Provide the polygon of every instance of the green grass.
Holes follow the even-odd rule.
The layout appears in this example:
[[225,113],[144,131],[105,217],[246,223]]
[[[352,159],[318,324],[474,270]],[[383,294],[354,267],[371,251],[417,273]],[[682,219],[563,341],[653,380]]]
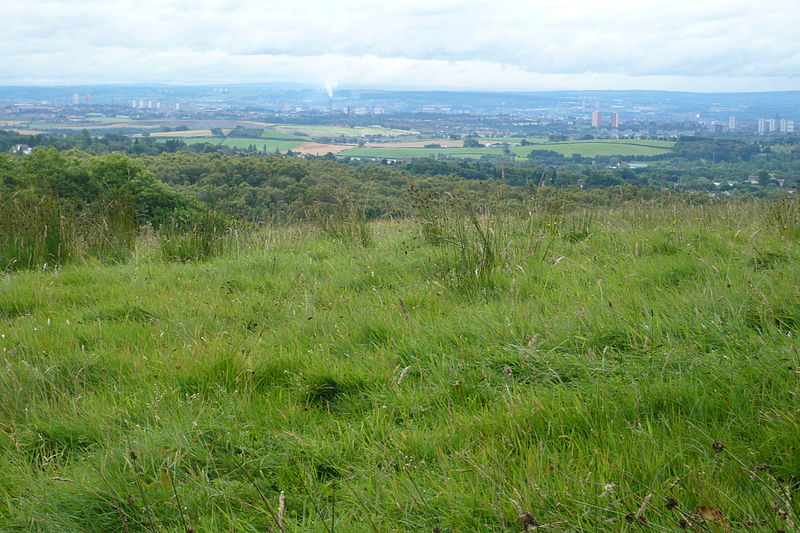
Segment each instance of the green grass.
[[264,139],[230,138],[226,138],[221,144],[231,147],[240,148],[245,148],[254,145],[258,151],[265,153],[272,153],[276,151],[285,152],[299,146],[308,141],[280,141]]
[[[752,203],[702,207],[642,205],[590,213],[558,214],[537,209],[517,217],[484,216],[463,225],[457,215],[430,208],[421,219],[371,223],[369,247],[330,235],[314,226],[265,227],[251,234],[232,234],[223,255],[188,264],[163,259],[158,242],[143,236],[129,262],[110,266],[91,263],[44,271],[15,272],[0,279],[0,519],[1,531],[275,531],[280,495],[284,493],[283,528],[286,532],[363,531],[520,531],[533,520],[553,531],[674,531],[683,520],[704,531],[790,531],[800,520],[799,417],[800,248],[795,207]],[[424,239],[425,222],[447,214],[446,220]],[[469,265],[492,264],[472,277]]]
[[[639,156],[660,155],[669,153],[674,143],[669,141],[633,140],[600,140],[596,141],[581,141],[544,143],[527,146],[515,146],[510,148],[511,152],[518,157],[526,157],[533,150],[547,150],[557,152],[567,157],[577,153],[583,157],[594,157],[599,155],[610,156]],[[478,158],[489,155],[498,156],[503,155],[503,149],[498,147],[472,148],[393,148],[372,147],[368,148],[355,148],[341,152],[337,156],[365,157],[399,159],[405,158],[432,157],[440,155],[462,158]],[[490,142],[483,138],[480,142]],[[493,142],[503,142],[501,139]]]
[[300,140],[296,141],[288,140],[284,141],[280,140],[266,139],[207,137],[195,137],[182,139],[187,144],[207,143],[217,145],[223,145],[235,148],[244,149],[254,145],[259,152],[266,153],[274,153],[277,149],[282,153],[295,148],[307,141]]
[[[567,157],[577,153],[583,157],[608,156],[649,156],[669,153],[673,144],[667,141],[630,141],[574,141],[576,142],[550,143],[532,146],[515,147],[510,150],[519,156],[526,156],[533,150],[548,150],[557,152]],[[666,144],[651,144],[660,142]]]
[[287,133],[272,129],[265,129],[262,133],[262,137],[272,139],[297,140],[301,141],[306,142],[311,139],[307,137],[300,136]]

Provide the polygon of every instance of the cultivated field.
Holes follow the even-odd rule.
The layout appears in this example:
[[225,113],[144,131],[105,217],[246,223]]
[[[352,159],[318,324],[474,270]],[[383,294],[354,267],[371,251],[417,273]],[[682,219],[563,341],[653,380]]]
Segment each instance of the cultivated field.
[[37,135],[45,133],[45,132],[37,130],[22,129],[16,128],[3,128],[3,129],[17,133],[21,135]]
[[199,129],[197,130],[179,131],[157,132],[150,133],[150,137],[163,138],[178,138],[183,139],[197,137],[211,137],[212,135],[211,130],[207,129]]
[[[669,141],[631,140],[597,140],[593,141],[548,142],[526,146],[509,146],[509,150],[517,157],[524,158],[534,150],[546,150],[556,152],[567,157],[577,154],[583,157],[608,156],[649,156],[666,154],[670,152],[674,143]],[[463,158],[479,158],[483,156],[500,156],[504,154],[503,148],[490,146],[475,148],[467,148],[452,146],[452,141],[441,141],[443,148],[427,148],[419,147],[419,143],[374,143],[361,148],[356,148],[342,152],[342,156],[397,159],[408,158],[445,156]],[[483,144],[490,142],[508,142],[499,140],[493,141],[478,139]],[[423,143],[427,144],[440,141],[430,140]],[[461,147],[462,141],[457,141]]]
[[243,149],[253,145],[259,151],[263,153],[274,153],[276,150],[282,153],[302,145],[305,142],[301,140],[296,141],[286,140],[259,139],[243,138],[225,138],[220,144],[231,147]]
[[349,127],[314,125],[312,126],[306,125],[277,124],[272,126],[275,130],[290,134],[297,132],[301,133],[310,137],[334,137],[338,136],[361,137],[375,135],[380,135],[388,137],[407,135],[414,135],[419,132],[387,128],[367,127]]
[[297,140],[303,140],[308,138],[303,136],[287,133],[273,129],[265,129],[262,134],[262,137],[274,139]]
[[321,156],[331,153],[335,154],[353,147],[355,145],[328,144],[322,143],[306,142],[297,147],[292,149],[292,151],[302,154]]
[[800,522],[800,359],[797,337],[800,332],[800,213],[796,204],[642,205],[574,213],[534,201],[520,216],[472,215],[434,204],[421,204],[418,219],[367,224],[354,210],[315,215],[316,224],[195,235],[187,244],[214,238],[219,255],[190,263],[170,262],[170,241],[140,234],[133,256],[116,264],[86,263],[3,275],[0,290],[0,531],[466,532],[471,531],[794,531]]
[[296,148],[304,143],[302,140],[296,141],[287,141],[264,138],[235,138],[213,137],[187,137],[182,139],[187,144],[193,144],[204,143],[227,146],[235,148],[244,149],[255,146],[256,150],[262,153],[274,153],[276,150],[282,153]]

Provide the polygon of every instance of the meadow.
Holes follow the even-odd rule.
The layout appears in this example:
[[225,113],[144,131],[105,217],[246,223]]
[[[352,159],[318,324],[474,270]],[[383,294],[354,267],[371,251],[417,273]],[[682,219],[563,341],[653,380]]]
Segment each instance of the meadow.
[[[577,212],[533,199],[528,209],[512,214],[467,211],[454,204],[419,197],[415,218],[367,222],[356,206],[310,213],[308,222],[182,236],[140,231],[124,258],[75,257],[68,263],[3,274],[0,290],[0,531],[170,532],[211,531],[347,532],[370,531],[793,531],[800,522],[800,356],[797,339],[800,323],[800,209],[797,202],[739,202],[698,206],[677,199]],[[178,240],[198,253],[174,254]]]

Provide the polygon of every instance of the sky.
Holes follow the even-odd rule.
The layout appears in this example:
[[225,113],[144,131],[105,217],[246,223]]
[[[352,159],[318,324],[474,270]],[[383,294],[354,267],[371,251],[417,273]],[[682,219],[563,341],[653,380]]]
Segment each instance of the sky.
[[3,0],[0,40],[0,85],[71,85],[121,83],[229,84],[267,82],[294,82],[336,86],[411,89],[484,90],[641,89],[713,92],[800,90],[800,2],[796,0],[498,0],[306,0],[300,3],[283,0]]

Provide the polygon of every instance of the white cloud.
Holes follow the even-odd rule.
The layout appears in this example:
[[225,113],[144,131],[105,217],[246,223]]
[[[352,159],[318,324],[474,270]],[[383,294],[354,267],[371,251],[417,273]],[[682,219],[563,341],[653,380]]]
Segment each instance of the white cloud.
[[633,88],[700,90],[767,90],[800,89],[800,53],[795,44],[795,26],[800,20],[800,7],[790,0],[764,0],[757,6],[743,0],[629,0],[559,1],[408,0],[402,3],[359,0],[307,1],[301,8],[274,1],[164,0],[66,1],[6,0],[3,17],[10,22],[0,37],[0,69],[7,83],[180,82],[288,81],[414,87],[494,89]]

